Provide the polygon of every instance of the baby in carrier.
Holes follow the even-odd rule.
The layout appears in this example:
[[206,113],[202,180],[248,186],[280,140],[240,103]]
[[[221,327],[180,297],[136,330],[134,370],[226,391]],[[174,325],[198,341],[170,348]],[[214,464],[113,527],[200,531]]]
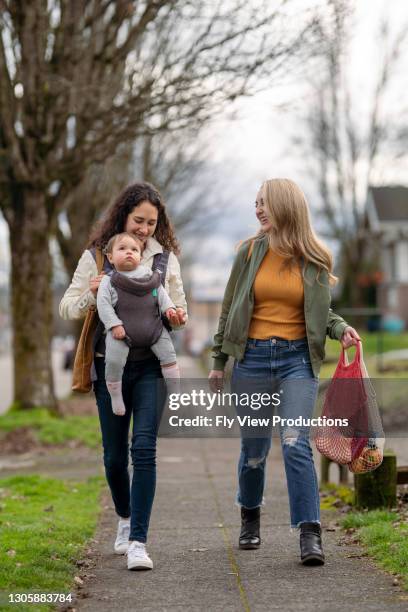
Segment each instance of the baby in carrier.
[[165,314],[170,322],[176,313],[175,305],[161,284],[161,274],[141,264],[142,243],[135,237],[125,232],[114,236],[109,241],[105,249],[106,256],[114,268],[113,273],[103,277],[97,293],[97,306],[99,317],[107,330],[106,338],[105,371],[106,385],[111,398],[113,412],[118,415],[125,415],[125,407],[122,395],[122,375],[128,356],[130,347],[149,347],[160,361],[163,377],[168,381],[180,378],[175,350],[169,332],[163,326],[161,315]]

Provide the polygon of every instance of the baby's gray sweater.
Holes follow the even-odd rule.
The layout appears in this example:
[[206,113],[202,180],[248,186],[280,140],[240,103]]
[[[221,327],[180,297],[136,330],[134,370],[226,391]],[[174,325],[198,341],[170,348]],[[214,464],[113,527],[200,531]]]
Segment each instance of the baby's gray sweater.
[[[123,323],[118,317],[113,307],[117,304],[118,299],[118,295],[111,283],[111,279],[109,275],[105,275],[102,279],[97,292],[97,307],[99,317],[107,330],[119,325],[123,325]],[[144,280],[149,280],[154,272],[149,268],[140,264],[135,270],[127,272],[119,272],[130,279]],[[161,284],[158,288],[158,302],[161,313],[163,313],[170,308],[176,308],[168,294]]]

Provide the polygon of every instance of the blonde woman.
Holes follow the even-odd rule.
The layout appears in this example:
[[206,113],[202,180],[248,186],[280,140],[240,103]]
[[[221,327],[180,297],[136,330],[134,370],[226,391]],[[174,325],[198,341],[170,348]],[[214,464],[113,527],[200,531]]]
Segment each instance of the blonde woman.
[[[301,425],[294,427],[281,426],[279,431],[288,487],[291,527],[300,529],[301,562],[306,565],[324,564],[324,554],[322,549],[318,484],[309,439],[307,421],[312,415],[317,393],[319,371],[323,359],[326,335],[339,340],[345,348],[360,341],[358,333],[330,309],[330,287],[336,283],[331,253],[317,237],[311,226],[308,204],[303,193],[293,181],[286,179],[272,179],[264,182],[256,197],[256,215],[260,225],[258,235],[244,242],[237,254],[225,292],[214,348],[214,364],[209,376],[213,389],[222,387],[225,366],[229,356],[235,357],[231,384],[242,389],[245,382],[258,385],[257,390],[266,390],[273,380],[278,381],[280,403],[278,409],[281,419],[303,418]],[[237,501],[241,508],[241,529],[238,546],[244,550],[260,547],[260,507],[263,501],[266,459],[271,445],[271,431],[262,437],[241,432],[241,452],[238,465],[238,488]]]

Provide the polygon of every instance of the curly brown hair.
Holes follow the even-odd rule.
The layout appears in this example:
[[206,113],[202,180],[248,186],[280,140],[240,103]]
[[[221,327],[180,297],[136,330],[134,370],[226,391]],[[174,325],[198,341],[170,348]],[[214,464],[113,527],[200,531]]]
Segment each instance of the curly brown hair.
[[180,252],[179,244],[175,236],[173,227],[168,217],[165,204],[163,198],[158,190],[154,186],[147,182],[136,182],[126,187],[119,195],[114,202],[106,212],[103,218],[95,225],[91,231],[87,248],[96,247],[104,249],[112,236],[124,232],[128,215],[132,212],[135,207],[146,201],[153,205],[158,211],[158,219],[156,228],[154,234],[155,239],[160,243],[164,250],[171,251],[178,255]]

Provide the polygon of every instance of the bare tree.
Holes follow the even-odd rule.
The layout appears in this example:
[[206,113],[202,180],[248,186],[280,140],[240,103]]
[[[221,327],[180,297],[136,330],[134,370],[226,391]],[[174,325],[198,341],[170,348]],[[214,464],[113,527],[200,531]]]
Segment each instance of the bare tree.
[[[103,214],[116,196],[126,184],[141,177],[159,187],[167,202],[172,222],[178,236],[186,232],[191,233],[199,229],[201,238],[207,232],[216,218],[220,200],[214,197],[216,181],[206,166],[206,157],[201,143],[197,143],[197,125],[194,130],[179,130],[175,133],[162,131],[138,138],[135,143],[122,146],[114,156],[103,164],[98,164],[90,167],[83,181],[68,194],[57,222],[56,236],[65,269],[70,279],[73,275],[79,259],[87,243],[90,229]],[[187,268],[191,262],[191,254],[182,249],[183,276],[188,277]],[[73,334],[78,340],[82,326],[82,321],[72,323]]]
[[220,198],[216,198],[217,179],[214,175],[210,160],[210,154],[203,141],[198,140],[199,130],[195,127],[176,132],[160,132],[154,135],[145,136],[136,142],[134,157],[136,170],[140,176],[159,187],[164,195],[169,207],[173,224],[178,233],[200,231],[202,236],[208,230],[218,214],[221,205]]
[[388,155],[392,154],[392,133],[387,127],[384,117],[384,98],[390,85],[394,69],[404,49],[408,28],[403,28],[391,44],[387,24],[383,22],[380,27],[380,36],[383,52],[383,58],[378,70],[366,127],[359,111],[359,100],[351,93],[347,73],[351,25],[350,4],[348,0],[330,0],[329,6],[334,27],[327,33],[321,25],[321,39],[324,45],[319,74],[314,80],[312,97],[306,120],[307,130],[303,144],[307,149],[309,159],[313,160],[313,170],[321,201],[320,212],[324,220],[328,237],[336,240],[340,247],[340,267],[343,284],[343,298],[348,304],[355,305],[360,303],[362,298],[356,276],[367,266],[376,264],[367,260],[373,253],[370,237],[364,226],[365,208],[368,188],[379,162],[380,153],[388,146]]
[[57,240],[67,275],[71,278],[76,268],[79,259],[88,241],[90,229],[110,203],[115,196],[128,182],[132,172],[133,147],[130,143],[119,147],[116,155],[102,163],[96,163],[89,167],[81,183],[66,195],[63,202],[62,211],[58,216],[56,221],[55,236]]
[[[216,215],[218,207],[208,205],[210,193],[215,184],[214,177],[208,176],[210,171],[207,167],[207,158],[201,143],[197,143],[197,126],[193,129],[185,129],[174,132],[159,131],[153,134],[141,136],[133,143],[120,147],[116,155],[109,159],[103,164],[95,164],[89,168],[82,182],[67,195],[63,203],[63,210],[58,217],[56,228],[56,236],[67,274],[72,276],[80,256],[86,245],[91,227],[101,216],[117,194],[131,180],[146,180],[158,187],[167,201],[173,224],[177,232],[200,230],[204,232]],[[199,206],[204,197],[207,202],[206,208]]]
[[[62,203],[63,212],[59,214],[56,220],[55,236],[59,249],[64,269],[68,278],[72,278],[80,257],[88,241],[90,229],[95,223],[116,195],[129,180],[131,172],[132,147],[129,143],[118,148],[117,154],[103,164],[97,163],[89,167],[84,178],[79,185],[69,192]],[[71,321],[72,333],[76,339],[75,346],[80,338],[83,321]]]
[[285,2],[256,0],[251,3],[235,0],[225,3],[208,1],[197,3],[181,0],[74,0],[35,0],[26,4],[20,0],[0,0],[0,207],[9,227],[12,262],[11,282],[14,341],[15,402],[23,408],[41,405],[56,409],[50,360],[51,320],[50,278],[52,270],[48,239],[56,229],[56,219],[72,189],[79,185],[90,168],[115,154],[119,146],[145,133],[179,128],[190,124],[191,119],[202,122],[228,102],[247,92],[256,79],[267,73],[269,78],[300,50],[306,48],[309,26],[300,18],[294,26],[285,25]]

